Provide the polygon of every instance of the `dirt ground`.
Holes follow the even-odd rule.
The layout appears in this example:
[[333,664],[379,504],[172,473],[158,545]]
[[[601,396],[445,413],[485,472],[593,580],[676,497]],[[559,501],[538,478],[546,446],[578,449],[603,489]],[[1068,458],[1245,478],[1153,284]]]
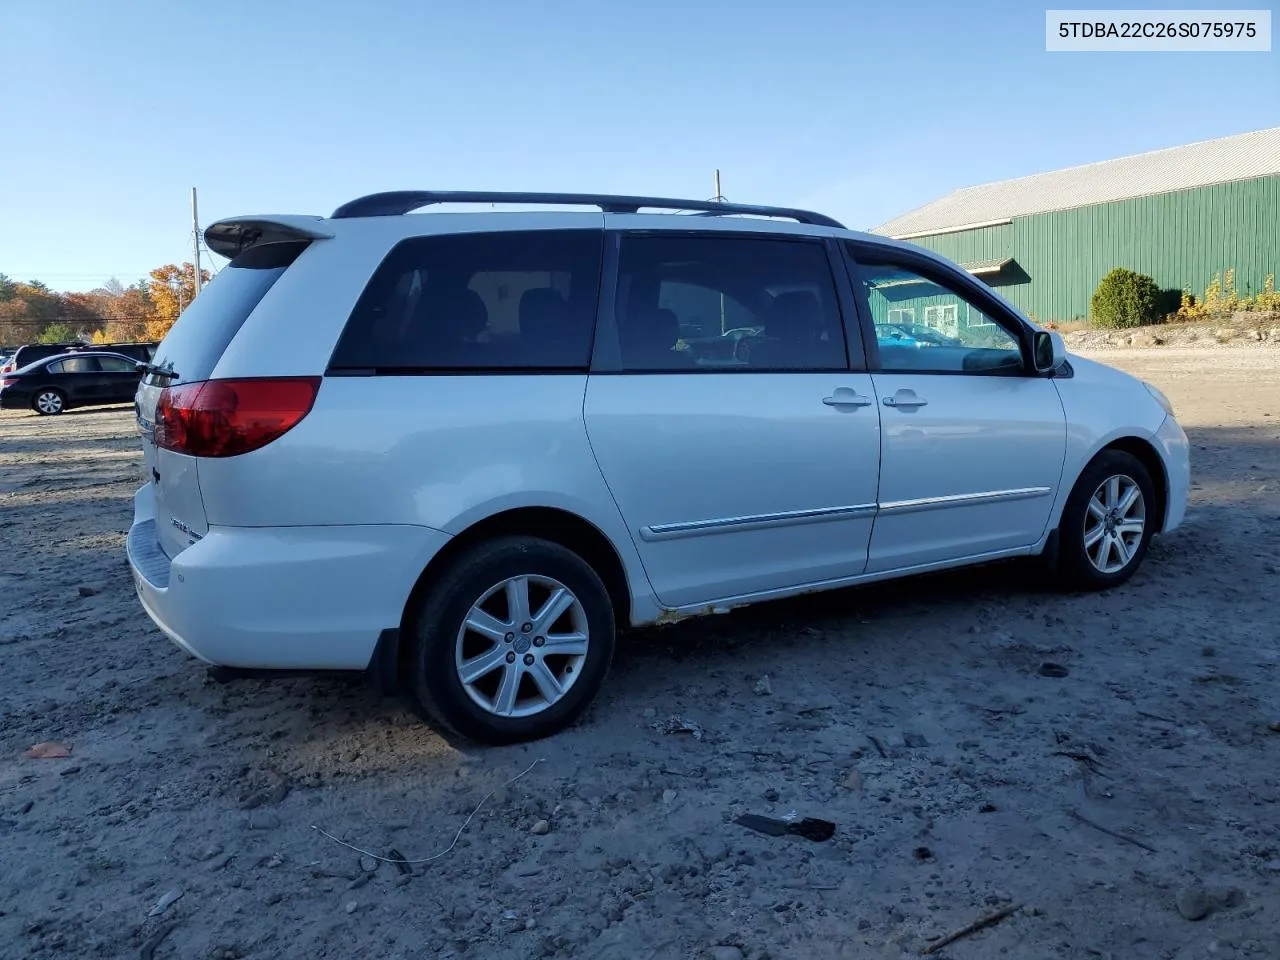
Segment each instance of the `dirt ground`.
[[[772,605],[628,637],[598,705],[569,733],[531,746],[488,750],[452,747],[399,706],[346,679],[216,682],[154,629],[136,603],[122,551],[141,459],[128,408],[69,413],[57,419],[0,413],[0,957],[377,958],[887,958],[918,955],[936,939],[1009,904],[1018,911],[931,954],[956,960],[983,958],[1280,958],[1280,731],[1280,520],[1280,349],[1243,350],[1224,348],[1109,350],[1102,359],[1150,378],[1170,396],[1193,441],[1195,487],[1185,528],[1154,543],[1149,560],[1130,585],[1106,595],[1063,596],[1036,587],[1021,565],[996,566]],[[828,818],[838,826],[830,842],[760,836],[730,821],[746,812]],[[404,873],[330,841],[312,826],[376,853],[426,859],[445,851],[477,803],[496,788],[451,851]],[[24,751],[44,740],[71,744],[69,759],[27,759]],[[1043,663],[1064,666],[1067,676],[1042,676]]]

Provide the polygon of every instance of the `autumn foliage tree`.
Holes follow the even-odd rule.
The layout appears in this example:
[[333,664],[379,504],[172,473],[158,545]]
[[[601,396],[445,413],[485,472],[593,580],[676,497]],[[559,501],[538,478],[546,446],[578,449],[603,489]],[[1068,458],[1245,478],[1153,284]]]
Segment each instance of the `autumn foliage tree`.
[[[147,324],[147,339],[160,340],[167,333],[181,312],[195,298],[195,269],[192,263],[186,261],[180,266],[169,264],[151,271],[148,292],[153,308],[153,317]],[[209,282],[209,275],[207,271],[201,270],[201,284]]]

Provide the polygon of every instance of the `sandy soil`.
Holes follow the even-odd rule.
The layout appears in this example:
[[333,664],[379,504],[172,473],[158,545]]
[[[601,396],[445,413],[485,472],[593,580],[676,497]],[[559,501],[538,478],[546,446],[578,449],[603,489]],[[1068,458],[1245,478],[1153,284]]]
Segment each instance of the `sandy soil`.
[[[1280,958],[1280,732],[1280,611],[1280,352],[1209,349],[1108,351],[1105,360],[1153,379],[1173,400],[1194,441],[1194,497],[1185,529],[1158,541],[1132,584],[1105,596],[1062,596],[1036,588],[1020,566],[1004,565],[758,608],[629,637],[598,705],[572,732],[526,748],[453,748],[399,707],[341,679],[216,683],[153,628],[136,603],[121,552],[141,463],[128,409],[71,413],[53,420],[13,412],[0,420],[0,957],[351,958],[879,958],[917,955],[935,939],[1007,904],[1022,910],[931,955],[968,958]],[[831,842],[761,836],[729,822],[742,811],[824,817],[839,825]],[[486,802],[451,852],[404,874],[325,839],[313,825],[375,852],[422,858],[443,852],[480,799],[540,759],[530,772]],[[29,746],[52,739],[73,745],[68,759],[25,759]],[[1067,677],[1041,676],[1045,661],[1066,667]],[[667,733],[673,716],[701,733]]]

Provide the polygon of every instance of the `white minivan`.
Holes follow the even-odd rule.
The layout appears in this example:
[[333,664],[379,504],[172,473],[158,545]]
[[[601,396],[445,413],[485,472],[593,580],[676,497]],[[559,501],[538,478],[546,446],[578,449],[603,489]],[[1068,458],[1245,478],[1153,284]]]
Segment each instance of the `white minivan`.
[[[545,736],[574,721],[600,690],[620,625],[656,624],[775,598],[1022,555],[1043,555],[1070,588],[1114,588],[1135,573],[1152,538],[1183,520],[1189,482],[1188,440],[1155,387],[1097,363],[1065,355],[1059,335],[1038,328],[989,287],[946,260],[915,246],[857,232],[809,211],[699,201],[593,195],[403,192],[357,198],[328,217],[258,216],[219,221],[205,231],[210,248],[233,259],[176,322],[147,367],[136,401],[149,478],[137,494],[127,551],[142,606],[174,643],[210,664],[258,670],[363,670],[408,693],[432,721],[468,738],[498,744]],[[877,337],[906,323],[939,330],[938,337]],[[413,212],[444,202],[460,212]]]

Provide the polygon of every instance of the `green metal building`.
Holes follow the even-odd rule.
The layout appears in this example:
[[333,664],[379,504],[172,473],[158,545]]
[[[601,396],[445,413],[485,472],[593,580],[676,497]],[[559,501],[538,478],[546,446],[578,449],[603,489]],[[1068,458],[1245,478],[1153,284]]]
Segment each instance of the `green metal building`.
[[1234,269],[1236,291],[1244,296],[1260,292],[1268,274],[1280,274],[1280,128],[1273,128],[1005,181],[961,189],[876,227],[873,232],[925,246],[964,266],[1041,323],[1085,320],[1092,294],[1103,276],[1117,266],[1151,276],[1176,305],[1176,296],[1186,288],[1199,298],[1215,274]]

